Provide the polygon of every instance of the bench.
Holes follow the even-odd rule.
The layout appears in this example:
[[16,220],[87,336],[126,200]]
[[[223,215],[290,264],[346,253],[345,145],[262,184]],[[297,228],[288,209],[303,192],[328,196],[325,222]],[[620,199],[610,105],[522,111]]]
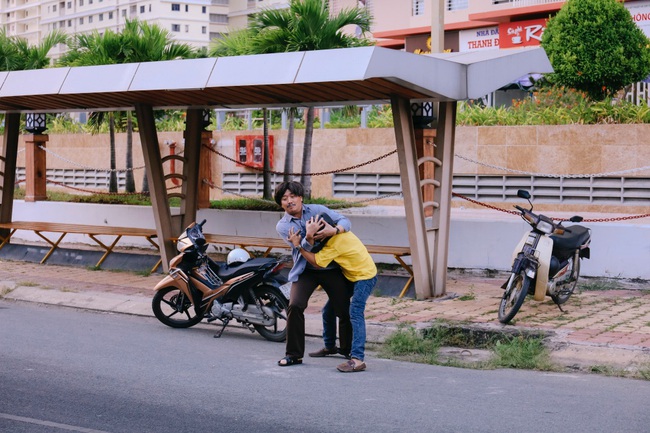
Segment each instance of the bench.
[[[0,229],[9,229],[9,234],[5,237],[0,236],[0,250],[6,245],[17,230],[32,231],[50,245],[49,250],[39,263],[43,264],[47,260],[56,249],[67,234],[83,234],[87,235],[99,246],[104,250],[104,253],[95,266],[99,267],[113,250],[120,239],[125,236],[132,237],[143,237],[159,251],[159,245],[152,239],[157,237],[156,229],[102,226],[45,222],[19,221],[12,222],[0,223]],[[100,240],[97,236],[114,236],[113,242],[108,245]],[[58,239],[46,236],[44,233],[59,233]],[[155,271],[161,263],[159,260],[151,271]]]
[[[263,253],[263,257],[266,257],[273,249],[277,248],[286,250],[290,249],[289,245],[279,238],[251,237],[247,236],[212,234],[204,233],[207,242],[212,244],[231,245],[237,246],[249,252],[247,248],[254,247],[267,248]],[[406,294],[413,281],[413,272],[411,266],[404,262],[403,257],[410,255],[410,247],[400,246],[370,245],[365,245],[370,254],[387,255],[392,255],[398,262],[408,273],[410,277],[405,284],[399,296],[401,298]]]

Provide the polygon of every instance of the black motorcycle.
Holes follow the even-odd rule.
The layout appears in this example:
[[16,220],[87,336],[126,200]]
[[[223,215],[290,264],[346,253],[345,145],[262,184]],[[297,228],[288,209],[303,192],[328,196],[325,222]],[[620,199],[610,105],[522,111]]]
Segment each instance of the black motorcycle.
[[176,328],[187,328],[198,324],[205,318],[209,322],[219,320],[223,325],[214,337],[220,337],[228,323],[233,319],[271,341],[280,342],[286,339],[286,312],[288,305],[289,284],[282,284],[287,281],[279,272],[285,263],[275,258],[251,258],[247,252],[241,249],[231,250],[226,263],[215,262],[206,253],[208,245],[202,231],[205,220],[200,223],[192,223],[178,239],[177,244],[178,255],[170,260],[170,272],[153,288],[156,292],[152,301],[152,307],[155,317],[164,324]]

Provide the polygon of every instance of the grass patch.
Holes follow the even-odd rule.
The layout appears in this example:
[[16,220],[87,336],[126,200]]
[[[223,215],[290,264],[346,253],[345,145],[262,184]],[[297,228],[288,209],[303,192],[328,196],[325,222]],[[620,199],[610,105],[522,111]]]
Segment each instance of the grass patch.
[[[47,201],[83,203],[110,204],[139,205],[142,206],[151,206],[151,201],[148,193],[143,193],[127,194],[123,193],[109,194],[105,193],[97,194],[74,194],[57,191],[46,191]],[[210,201],[210,209],[236,210],[273,211],[281,212],[282,208],[273,201],[265,200],[254,198],[228,198],[226,199]],[[315,198],[305,199],[305,204],[321,204],[333,209],[339,209],[355,207],[363,207],[363,204],[355,204],[340,200],[321,198]],[[14,191],[14,199],[24,199],[26,191],[22,188],[16,188]],[[172,207],[179,207],[181,203],[180,198],[171,198],[168,203]]]
[[540,370],[551,370],[552,366],[548,349],[544,345],[540,339],[520,337],[497,340],[493,348],[495,355],[491,361],[492,366],[499,368],[510,368]]
[[[390,358],[430,364],[453,366],[482,369],[503,368],[510,368],[540,370],[546,371],[555,369],[550,360],[550,355],[542,340],[543,335],[532,334],[528,335],[518,334],[500,334],[468,328],[455,328],[439,324],[421,332],[409,327],[400,329],[388,337],[380,351],[380,355]],[[461,359],[447,359],[441,362],[440,350],[442,346],[472,349],[488,349],[492,354],[489,360],[477,362],[466,362]]]
[[38,287],[40,284],[30,281],[21,281],[16,284],[17,286],[30,287]]
[[622,288],[620,284],[616,280],[612,279],[587,279],[585,278],[583,283],[579,284],[579,289],[585,291],[599,291],[616,290]]
[[471,301],[476,299],[476,296],[473,291],[470,291],[470,292],[466,294],[459,297],[458,300],[463,301]]

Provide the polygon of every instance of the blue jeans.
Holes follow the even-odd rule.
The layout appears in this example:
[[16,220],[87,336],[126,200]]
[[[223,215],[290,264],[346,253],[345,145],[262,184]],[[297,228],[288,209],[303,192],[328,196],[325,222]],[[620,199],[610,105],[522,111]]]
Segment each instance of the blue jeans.
[[364,361],[366,334],[365,318],[364,313],[367,301],[377,281],[377,276],[370,279],[358,281],[354,283],[354,289],[350,305],[350,317],[353,332],[352,343],[351,357]]

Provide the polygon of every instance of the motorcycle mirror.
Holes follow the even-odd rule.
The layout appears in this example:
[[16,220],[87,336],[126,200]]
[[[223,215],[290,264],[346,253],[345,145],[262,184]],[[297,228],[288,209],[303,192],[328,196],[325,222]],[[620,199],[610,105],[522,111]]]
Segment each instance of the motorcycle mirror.
[[523,198],[529,200],[531,196],[529,192],[521,189],[517,191],[517,196],[521,198]]
[[569,221],[576,223],[582,222],[584,217],[578,216],[577,215],[570,218]]

